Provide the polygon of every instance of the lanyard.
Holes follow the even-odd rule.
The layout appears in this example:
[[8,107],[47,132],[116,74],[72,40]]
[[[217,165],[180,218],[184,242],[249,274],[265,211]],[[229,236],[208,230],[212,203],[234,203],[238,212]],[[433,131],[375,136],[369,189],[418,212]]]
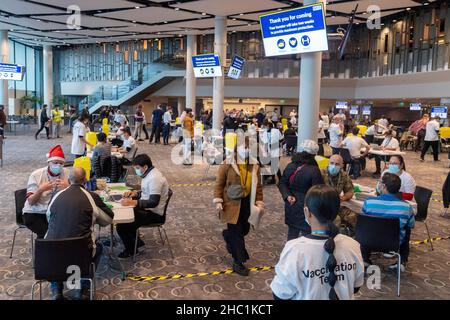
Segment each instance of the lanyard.
[[317,231],[312,231],[311,234],[314,235],[328,235],[328,232],[325,230],[315,230]]

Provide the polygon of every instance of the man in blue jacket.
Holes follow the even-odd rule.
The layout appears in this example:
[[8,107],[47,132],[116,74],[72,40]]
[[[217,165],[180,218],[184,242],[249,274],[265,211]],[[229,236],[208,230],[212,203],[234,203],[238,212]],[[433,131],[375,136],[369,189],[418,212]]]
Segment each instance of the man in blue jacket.
[[150,145],[152,143],[154,136],[155,138],[155,144],[159,144],[160,142],[160,136],[162,124],[162,120],[164,112],[161,107],[161,105],[158,105],[156,109],[153,111],[152,116],[152,129],[149,141]]

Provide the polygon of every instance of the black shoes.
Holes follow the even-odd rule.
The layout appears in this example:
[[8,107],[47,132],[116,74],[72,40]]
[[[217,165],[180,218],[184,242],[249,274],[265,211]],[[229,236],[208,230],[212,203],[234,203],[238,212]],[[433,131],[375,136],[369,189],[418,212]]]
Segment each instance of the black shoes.
[[242,276],[248,276],[249,274],[249,270],[243,263],[239,263],[235,261],[234,260],[232,268],[233,270],[233,271]]

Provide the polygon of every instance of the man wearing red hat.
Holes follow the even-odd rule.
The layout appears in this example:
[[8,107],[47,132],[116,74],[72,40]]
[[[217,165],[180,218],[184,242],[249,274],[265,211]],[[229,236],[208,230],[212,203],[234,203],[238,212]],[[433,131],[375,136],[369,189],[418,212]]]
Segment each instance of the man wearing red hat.
[[48,205],[53,195],[69,186],[68,177],[70,172],[63,167],[65,161],[65,157],[61,146],[57,145],[51,149],[47,155],[48,166],[36,170],[30,175],[27,186],[27,199],[23,211],[23,218],[25,226],[33,232],[36,233],[38,238],[44,238],[47,231],[48,225],[46,214]]

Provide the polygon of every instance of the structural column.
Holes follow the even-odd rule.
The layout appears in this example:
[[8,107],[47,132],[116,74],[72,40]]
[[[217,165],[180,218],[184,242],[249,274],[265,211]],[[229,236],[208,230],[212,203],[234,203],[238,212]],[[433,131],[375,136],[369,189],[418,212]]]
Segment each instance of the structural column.
[[[2,30],[1,32],[0,30],[0,61],[3,63],[9,63],[9,50],[8,31],[6,31]],[[8,107],[9,103],[8,84],[8,80],[0,80],[0,104],[4,105],[5,109],[5,110],[8,114],[12,114]]]
[[[312,53],[305,53],[301,55],[300,84],[299,101],[298,118],[299,116],[298,145],[305,140],[309,139],[317,142],[318,128],[318,117],[320,105],[320,96],[322,57],[322,52],[316,52]],[[304,5],[308,5],[323,2],[322,0],[304,0]]]
[[197,35],[188,35],[187,38],[186,61],[186,105],[185,103],[186,108],[192,108],[193,112],[196,113],[196,79],[194,73],[192,60],[192,56],[197,55]]
[[[213,77],[213,129],[215,132],[220,130],[223,117],[224,91],[224,69],[222,68],[223,76],[219,77]],[[215,32],[214,47],[215,53],[219,54],[221,65],[223,68],[226,64],[226,56],[227,34],[227,22],[226,17],[216,16],[215,19]]]
[[44,104],[48,104],[48,112],[50,112],[52,107],[53,91],[53,54],[52,47],[48,45],[44,45],[43,48],[43,84]]

